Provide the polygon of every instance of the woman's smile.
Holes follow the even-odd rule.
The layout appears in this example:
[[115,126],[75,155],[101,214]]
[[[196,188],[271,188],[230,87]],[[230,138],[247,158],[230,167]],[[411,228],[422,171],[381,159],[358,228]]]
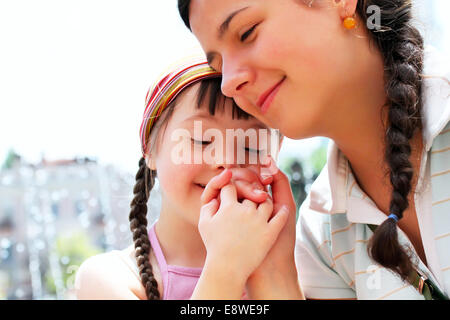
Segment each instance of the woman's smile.
[[263,93],[259,98],[257,102],[257,106],[260,108],[262,113],[264,114],[266,113],[275,97],[284,81],[287,78],[284,76],[281,80],[272,87]]

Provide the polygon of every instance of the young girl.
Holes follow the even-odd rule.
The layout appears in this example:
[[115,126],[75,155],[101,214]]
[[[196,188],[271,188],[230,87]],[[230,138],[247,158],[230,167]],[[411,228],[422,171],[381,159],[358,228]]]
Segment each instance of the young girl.
[[[269,126],[280,129],[282,134],[295,139],[326,135],[330,140],[327,165],[313,185],[308,197],[301,207],[297,228],[296,261],[306,297],[317,299],[440,299],[450,294],[450,135],[450,72],[445,60],[439,59],[432,51],[424,49],[422,37],[413,24],[411,0],[228,0],[179,0],[179,11],[185,23],[199,40],[213,69],[223,72],[222,92],[235,100],[241,108]],[[297,297],[295,272],[284,272],[293,262],[288,251],[283,259],[283,244],[280,237],[275,245],[274,259],[259,277],[260,285],[266,283],[267,293],[277,289],[287,297]],[[283,276],[285,285],[281,287],[271,280],[276,272]],[[295,288],[287,295],[290,282]]]
[[[251,139],[223,140],[225,133],[242,131],[263,130],[259,138],[270,134],[264,125],[238,108],[220,93],[220,74],[214,71],[204,61],[181,66],[163,77],[147,95],[145,112],[140,131],[142,154],[139,164],[129,218],[134,244],[123,250],[115,250],[89,258],[80,267],[77,273],[75,285],[78,299],[139,299],[246,298],[245,283],[251,272],[260,264],[286,222],[287,214],[283,211],[279,214],[273,214],[273,203],[265,188],[272,180],[260,178],[262,153],[272,153],[271,138],[266,136],[265,142],[251,143]],[[214,283],[226,289],[226,281],[207,271],[219,269],[215,260],[219,257],[227,257],[227,263],[219,267],[230,277],[237,268],[246,276],[238,292],[231,290],[217,296],[201,283]],[[156,177],[159,181],[162,199],[161,211],[158,220],[147,230],[147,202]],[[201,225],[199,234],[199,218],[201,209],[209,224],[217,227],[215,232],[225,234],[221,242],[208,238],[208,242],[204,243]],[[212,220],[207,210],[221,211],[225,207],[234,209],[231,214],[216,214]],[[258,252],[247,265],[239,263],[248,251]],[[219,195],[204,188],[209,182],[213,185],[218,184],[223,188]],[[240,216],[245,216],[250,222],[239,225],[235,220]],[[215,155],[208,161],[201,157],[213,150]],[[202,194],[208,197],[208,205],[201,207]],[[261,155],[255,161],[251,161],[253,155]],[[200,154],[200,161],[195,161]],[[244,157],[239,161],[239,154]]]

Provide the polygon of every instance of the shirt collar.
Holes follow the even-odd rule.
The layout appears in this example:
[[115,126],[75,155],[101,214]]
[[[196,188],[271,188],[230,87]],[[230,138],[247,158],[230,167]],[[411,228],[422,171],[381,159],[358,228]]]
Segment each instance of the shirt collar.
[[450,80],[450,66],[447,59],[444,58],[442,54],[433,47],[430,46],[425,49],[425,56],[424,73],[427,77],[423,82],[423,107],[422,111],[423,133],[424,145],[428,153],[436,136],[440,133],[450,120],[450,86],[448,82],[442,79],[443,78]]
[[[353,184],[355,180],[346,157],[339,149],[334,141],[330,139],[327,154],[327,163],[311,188],[309,206],[313,210],[329,214],[347,213],[347,218],[350,222],[380,225],[387,218],[369,197],[352,197],[352,201],[347,201],[350,192],[363,194],[357,183]],[[424,101],[422,110],[423,124],[423,134],[424,148],[428,152],[432,145],[434,139],[442,130],[450,120],[450,86],[441,77],[450,78],[450,67],[445,66],[444,59],[437,50],[431,47],[426,47],[425,54],[424,74],[434,78],[426,78],[423,83],[423,97]]]

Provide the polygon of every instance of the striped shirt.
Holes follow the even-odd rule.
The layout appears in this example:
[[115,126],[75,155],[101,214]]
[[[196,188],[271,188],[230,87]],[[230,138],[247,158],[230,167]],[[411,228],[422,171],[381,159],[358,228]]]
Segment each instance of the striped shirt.
[[[366,224],[380,225],[387,217],[364,192],[357,183],[346,158],[334,142],[330,140],[327,157],[327,164],[311,187],[311,191],[300,209],[300,214],[297,224],[296,260],[301,286],[307,298],[324,299],[425,299],[412,285],[402,281],[400,277],[371,260],[367,253],[367,243],[373,233]],[[450,295],[450,85],[444,79],[433,77],[424,79],[423,88],[424,105],[422,110],[424,147],[418,181],[414,195],[415,207],[428,267],[420,260],[407,236],[398,228],[399,240],[402,244],[409,245],[418,261],[418,269],[439,287],[445,294]],[[428,47],[425,52],[425,75],[450,78],[450,69],[434,49]]]

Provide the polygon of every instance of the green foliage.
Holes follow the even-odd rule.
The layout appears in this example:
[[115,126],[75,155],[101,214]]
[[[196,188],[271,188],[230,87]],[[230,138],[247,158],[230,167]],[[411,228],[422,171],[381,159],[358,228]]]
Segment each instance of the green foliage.
[[[55,246],[55,252],[59,258],[63,281],[64,285],[66,289],[72,285],[76,271],[83,261],[92,256],[103,252],[100,249],[90,244],[89,238],[85,232],[77,232],[67,236],[60,236],[56,239]],[[49,292],[54,294],[56,293],[56,289],[53,278],[49,269],[45,276],[46,287]]]
[[327,159],[327,146],[325,145],[321,145],[321,146],[313,151],[307,161],[311,167],[314,175],[317,176],[323,168],[325,166]]
[[[289,177],[291,188],[297,208],[297,219],[298,217],[298,209],[306,198],[307,194],[305,188],[313,182],[325,165],[327,160],[327,144],[323,142],[319,147],[312,151],[308,157],[304,159],[297,157],[292,157],[284,158],[279,164],[280,169]],[[297,175],[299,172],[301,177],[297,177],[295,182],[293,178],[294,171],[297,171]]]
[[2,170],[9,169],[11,169],[16,162],[19,161],[21,157],[12,149],[11,148],[8,152],[2,165]]

